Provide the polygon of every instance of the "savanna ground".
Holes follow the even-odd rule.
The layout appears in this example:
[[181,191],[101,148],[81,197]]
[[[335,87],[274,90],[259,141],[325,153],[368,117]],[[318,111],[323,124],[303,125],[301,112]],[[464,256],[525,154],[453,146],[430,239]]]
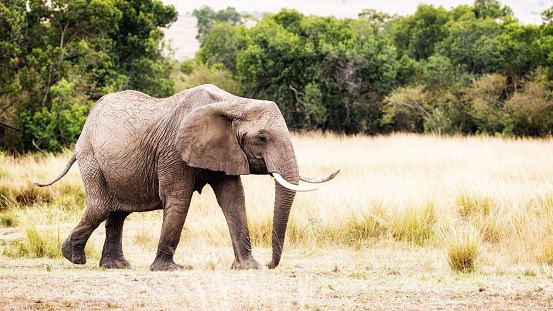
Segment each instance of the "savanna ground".
[[[294,134],[293,140],[301,171],[312,176],[325,175],[337,167],[343,168],[340,175],[314,192],[297,194],[288,228],[286,245],[281,264],[274,270],[230,271],[233,254],[224,218],[208,186],[201,195],[195,195],[175,257],[176,263],[192,265],[194,269],[174,272],[149,272],[149,266],[154,259],[161,223],[162,212],[132,214],[126,222],[123,247],[127,258],[134,268],[130,270],[109,270],[97,267],[105,232],[102,226],[96,230],[87,246],[88,263],[79,267],[60,257],[59,247],[80,217],[84,204],[83,188],[76,165],[59,183],[47,188],[34,188],[31,182],[51,180],[62,171],[69,154],[19,157],[2,156],[0,160],[0,249],[0,309],[89,310],[119,309],[130,310],[256,310],[260,309],[325,310],[389,309],[398,310],[434,309],[522,310],[553,309],[553,297],[553,139],[498,139],[486,137],[442,137],[399,134],[379,137]],[[264,264],[270,260],[270,236],[274,183],[268,176],[244,176],[250,230],[255,258]]]

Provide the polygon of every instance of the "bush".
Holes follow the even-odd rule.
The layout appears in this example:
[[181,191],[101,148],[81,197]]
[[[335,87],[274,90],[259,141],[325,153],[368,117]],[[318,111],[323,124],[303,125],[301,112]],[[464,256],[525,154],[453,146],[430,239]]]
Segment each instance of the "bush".
[[179,76],[180,83],[177,86],[177,90],[180,91],[205,84],[213,84],[224,90],[233,94],[237,94],[238,90],[238,82],[232,79],[232,74],[230,71],[219,65],[210,66],[209,64],[197,64],[189,63],[184,65],[186,72],[192,68],[190,73]]

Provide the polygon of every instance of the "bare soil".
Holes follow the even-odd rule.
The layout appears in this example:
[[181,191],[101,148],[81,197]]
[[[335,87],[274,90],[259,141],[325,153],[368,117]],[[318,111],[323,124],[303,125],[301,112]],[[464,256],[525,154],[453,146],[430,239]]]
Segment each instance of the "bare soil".
[[[98,268],[98,258],[90,258],[84,266],[73,265],[64,259],[26,258],[11,258],[0,255],[0,310],[271,310],[521,310],[553,310],[553,272],[549,266],[502,266],[480,263],[478,272],[461,274],[450,271],[441,250],[430,247],[424,247],[380,241],[359,249],[331,246],[314,249],[286,249],[280,266],[276,270],[242,271],[231,271],[232,251],[231,247],[209,247],[197,242],[193,245],[181,244],[175,258],[179,264],[191,264],[195,269],[172,272],[151,272],[148,267],[155,255],[155,249],[144,249],[135,245],[124,245],[126,256],[133,266],[131,270],[110,270]],[[261,262],[269,261],[270,249],[254,248],[254,256]],[[18,234],[16,229],[1,229],[0,239],[7,240]]]

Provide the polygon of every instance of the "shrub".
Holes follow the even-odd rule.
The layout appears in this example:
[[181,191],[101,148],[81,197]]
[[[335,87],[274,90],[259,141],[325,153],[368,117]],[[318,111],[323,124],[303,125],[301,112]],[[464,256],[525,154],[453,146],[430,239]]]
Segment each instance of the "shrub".
[[[238,95],[238,82],[233,79],[232,74],[229,70],[224,68],[219,64],[211,66],[208,64],[186,64],[184,70],[191,72],[187,74],[180,75],[179,80],[180,80],[177,84],[177,90],[180,91],[205,84],[213,84],[226,91]],[[192,66],[193,68],[188,68],[188,65]]]

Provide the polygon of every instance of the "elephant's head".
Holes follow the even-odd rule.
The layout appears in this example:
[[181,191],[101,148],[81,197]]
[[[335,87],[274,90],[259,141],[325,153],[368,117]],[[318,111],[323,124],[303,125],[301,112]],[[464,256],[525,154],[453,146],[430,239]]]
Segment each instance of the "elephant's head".
[[284,119],[275,102],[246,99],[241,99],[215,103],[196,108],[181,122],[176,142],[182,158],[189,166],[217,171],[222,171],[229,175],[269,174],[275,177],[275,199],[272,238],[273,255],[268,267],[273,268],[277,266],[280,260],[290,211],[296,191],[307,191],[317,189],[313,187],[303,187],[297,186],[300,179],[311,182],[321,182],[332,179],[338,171],[322,179],[312,178],[299,174],[296,158],[289,133]]

